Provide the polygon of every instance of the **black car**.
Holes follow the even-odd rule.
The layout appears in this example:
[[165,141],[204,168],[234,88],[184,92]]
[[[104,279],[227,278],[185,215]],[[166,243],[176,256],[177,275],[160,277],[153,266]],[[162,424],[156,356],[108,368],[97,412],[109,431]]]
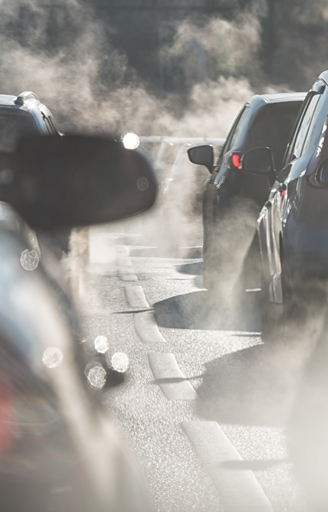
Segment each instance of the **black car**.
[[[12,95],[0,94],[0,170],[5,171],[10,163],[11,155],[19,139],[24,136],[52,135],[57,136],[62,135],[56,125],[54,117],[48,108],[40,102],[36,94],[30,91],[25,91],[16,96]],[[47,236],[38,232],[39,243],[49,247],[60,256],[62,251],[67,252],[69,249],[69,240],[70,234],[69,230],[62,230]],[[5,174],[3,173],[3,179],[5,179]],[[33,237],[37,239],[34,232]]]
[[[305,319],[307,311],[316,309],[326,296],[326,284],[328,276],[328,135],[327,127],[328,101],[328,71],[324,71],[319,77],[308,92],[291,137],[282,165],[276,162],[275,167],[279,172],[268,199],[261,211],[258,220],[258,230],[263,266],[263,337],[276,337],[286,320],[291,321],[294,316]],[[246,172],[272,173],[273,167],[270,150],[260,148],[245,155],[242,166]]]
[[[290,133],[306,93],[282,93],[280,94],[255,95],[242,107],[228,135],[227,139],[217,163],[213,165],[213,155],[211,146],[192,148],[188,151],[190,160],[194,163],[205,165],[211,174],[205,185],[203,200],[203,220],[204,232],[203,255],[203,284],[205,288],[211,289],[223,296],[227,293],[233,282],[237,280],[244,288],[255,289],[259,287],[258,271],[258,248],[256,236],[256,220],[258,213],[268,194],[274,179],[262,176],[240,173],[242,156],[245,152],[260,146],[271,146],[277,166],[281,164]],[[247,279],[238,280],[240,275]]]
[[25,135],[60,135],[55,123],[54,118],[49,109],[40,102],[36,94],[30,91],[25,91],[17,96],[0,94],[0,152],[10,152],[14,150],[17,143],[20,138]]

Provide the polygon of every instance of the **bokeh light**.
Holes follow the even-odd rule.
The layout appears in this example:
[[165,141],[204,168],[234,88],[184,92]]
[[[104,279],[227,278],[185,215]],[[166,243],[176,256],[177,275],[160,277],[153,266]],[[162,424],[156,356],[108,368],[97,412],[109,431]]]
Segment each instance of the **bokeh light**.
[[38,253],[34,250],[25,249],[21,254],[20,258],[20,262],[23,268],[28,271],[32,271],[36,269],[38,267],[40,259]]
[[107,373],[106,371],[100,363],[96,362],[87,365],[84,372],[87,378],[89,383],[93,388],[98,389],[102,389],[104,386],[106,382]]
[[122,352],[114,353],[111,359],[111,363],[112,369],[120,373],[123,373],[127,371],[129,367],[129,359],[127,354]]
[[62,362],[64,357],[62,351],[58,348],[54,347],[50,347],[44,351],[43,355],[42,360],[46,367],[51,368],[55,368],[59,366]]
[[103,354],[108,350],[109,346],[108,340],[105,336],[99,335],[101,336],[97,336],[94,342],[94,345],[97,352]]
[[126,149],[132,150],[136,149],[140,145],[140,141],[139,137],[135,133],[129,132],[124,135],[122,140],[123,144]]

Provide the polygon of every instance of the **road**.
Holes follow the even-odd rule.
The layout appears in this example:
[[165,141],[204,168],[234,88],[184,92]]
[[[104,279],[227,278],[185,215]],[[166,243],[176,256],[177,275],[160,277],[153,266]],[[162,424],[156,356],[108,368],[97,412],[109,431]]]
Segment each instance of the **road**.
[[110,353],[125,352],[131,363],[126,381],[118,387],[101,390],[102,399],[107,410],[121,425],[124,436],[138,462],[147,482],[153,510],[160,512],[215,511],[302,512],[305,508],[304,498],[295,477],[286,446],[286,429],[298,382],[309,348],[306,342],[262,344],[257,295],[250,292],[242,306],[217,304],[202,287],[202,264],[201,239],[189,241],[188,247],[177,247],[174,254],[159,250],[154,235],[144,235],[142,220],[89,229],[88,234],[88,257],[79,277],[79,294],[84,316],[84,328],[90,342],[100,335],[106,336],[110,343]]

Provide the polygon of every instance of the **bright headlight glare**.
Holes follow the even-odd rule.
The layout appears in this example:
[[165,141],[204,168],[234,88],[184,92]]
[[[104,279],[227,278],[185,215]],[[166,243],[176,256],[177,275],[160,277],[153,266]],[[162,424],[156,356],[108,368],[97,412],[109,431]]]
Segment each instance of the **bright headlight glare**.
[[135,133],[129,132],[124,135],[122,141],[125,148],[128,149],[132,150],[136,149],[140,145],[140,141],[139,137]]

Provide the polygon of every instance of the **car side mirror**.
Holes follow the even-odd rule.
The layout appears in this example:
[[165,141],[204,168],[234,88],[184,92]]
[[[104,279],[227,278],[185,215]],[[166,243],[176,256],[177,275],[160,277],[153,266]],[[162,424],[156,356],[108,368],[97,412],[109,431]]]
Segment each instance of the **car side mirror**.
[[213,146],[208,144],[207,145],[195,146],[188,149],[187,151],[190,162],[199,165],[204,165],[208,169],[211,174],[213,169],[214,155]]
[[69,228],[118,220],[142,212],[152,206],[155,200],[157,187],[155,176],[149,163],[143,155],[137,151],[125,149],[122,144],[113,139],[73,135],[61,137],[55,136],[29,137],[20,142],[14,155],[13,179],[9,187],[9,201],[32,228],[47,230],[65,227]]
[[273,183],[276,177],[275,170],[274,160],[272,152],[270,148],[266,147],[260,147],[252,150],[244,154],[241,160],[241,169],[243,172],[260,175],[266,175],[269,179]]

